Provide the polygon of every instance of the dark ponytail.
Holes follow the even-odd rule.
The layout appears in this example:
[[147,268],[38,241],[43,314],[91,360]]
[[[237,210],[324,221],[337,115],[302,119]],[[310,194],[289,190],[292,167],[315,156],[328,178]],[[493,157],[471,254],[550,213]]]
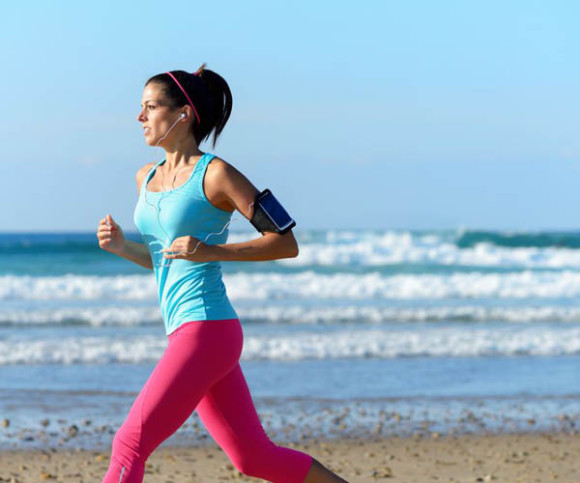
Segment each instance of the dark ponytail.
[[[205,64],[192,74],[179,70],[170,72],[186,92],[194,105],[200,119],[200,123],[193,113],[192,133],[198,146],[214,132],[212,145],[214,149],[218,137],[223,130],[230,116],[232,109],[232,94],[226,81],[219,75],[213,71],[204,69]],[[152,77],[144,84],[155,83],[160,85],[172,108],[179,108],[190,103],[174,79],[166,72]]]

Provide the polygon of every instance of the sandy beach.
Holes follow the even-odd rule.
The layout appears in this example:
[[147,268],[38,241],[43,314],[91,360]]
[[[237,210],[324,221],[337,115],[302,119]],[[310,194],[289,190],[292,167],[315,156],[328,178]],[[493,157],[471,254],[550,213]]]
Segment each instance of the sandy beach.
[[[316,440],[305,444],[291,443],[287,445],[307,452],[351,482],[397,481],[402,482],[533,482],[578,482],[580,478],[580,436],[576,434],[554,433],[443,436],[434,433],[411,438],[395,437],[377,440],[346,439],[327,441]],[[0,451],[0,482],[22,483],[48,481],[75,483],[99,483],[108,466],[109,454],[97,451],[66,451],[50,449],[39,451]],[[178,483],[232,481],[262,481],[244,476],[235,469],[221,449],[213,443],[205,447],[159,447],[148,460],[145,480],[148,483]]]

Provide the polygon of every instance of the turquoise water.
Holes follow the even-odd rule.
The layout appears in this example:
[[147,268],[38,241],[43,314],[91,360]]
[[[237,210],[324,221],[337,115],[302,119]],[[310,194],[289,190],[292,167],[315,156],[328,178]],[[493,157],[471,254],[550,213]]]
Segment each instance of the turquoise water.
[[[301,253],[296,259],[252,263],[222,262],[227,292],[241,318],[245,337],[242,366],[265,425],[280,438],[299,438],[301,424],[314,434],[332,435],[336,415],[349,414],[343,433],[371,434],[380,419],[385,434],[413,433],[428,424],[439,431],[472,430],[570,430],[580,417],[580,233],[448,231],[437,232],[332,230],[297,232]],[[99,249],[95,233],[55,234],[0,234],[0,418],[10,419],[11,425],[0,431],[0,443],[18,447],[58,445],[106,446],[167,344],[157,303],[153,272]],[[208,436],[185,425],[171,441],[203,441]],[[258,236],[250,232],[232,232],[228,242],[244,241]],[[73,424],[84,429],[75,437],[66,436],[66,428]],[[313,411],[326,416],[312,421]],[[140,241],[138,234],[128,234],[131,240]],[[52,419],[45,429],[41,420]],[[296,425],[295,433],[283,428]]]

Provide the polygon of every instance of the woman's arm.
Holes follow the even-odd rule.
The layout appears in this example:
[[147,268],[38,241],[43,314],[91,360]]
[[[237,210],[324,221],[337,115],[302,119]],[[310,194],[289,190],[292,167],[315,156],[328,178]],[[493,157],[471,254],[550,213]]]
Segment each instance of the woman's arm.
[[129,240],[126,240],[121,248],[121,250],[116,254],[127,259],[139,265],[152,270],[153,269],[153,265],[150,253],[148,248],[144,244],[133,242]]
[[[112,218],[109,214],[101,220],[97,231],[100,247],[110,252],[127,259],[139,265],[152,270],[153,265],[150,253],[148,247],[141,243],[137,243],[126,239],[122,229]],[[141,191],[141,186],[146,175],[155,163],[149,163],[138,170],[136,174],[137,190],[139,195]]]
[[[180,258],[192,261],[262,261],[296,257],[299,252],[298,244],[293,233],[289,231],[283,235],[271,232],[264,232],[260,238],[240,243],[209,245],[201,244],[195,237],[180,237],[175,240],[170,248],[164,251],[178,253],[173,255],[166,254],[165,258]],[[208,199],[213,204],[228,211],[236,209],[248,219],[252,218],[253,206],[250,207],[259,191],[244,175],[235,168],[219,158],[214,158],[208,166],[204,180],[203,187]],[[179,255],[180,252],[191,252],[195,250],[194,254],[187,254]]]
[[152,269],[153,267],[149,251],[145,245],[133,242],[127,240],[121,227],[113,219],[109,213],[105,218],[101,219],[97,231],[97,235],[99,242],[99,246],[103,249],[117,255],[128,259],[146,268]]
[[[153,265],[150,253],[148,248],[145,244],[133,242],[124,238],[121,247],[116,253],[118,255],[146,268],[153,270]],[[146,175],[154,164],[155,163],[148,163],[137,171],[136,175],[137,190],[140,194],[142,183]],[[116,225],[114,221],[112,225]]]
[[291,230],[283,235],[275,233],[267,232],[260,238],[245,242],[219,245],[206,245],[205,247],[211,260],[236,261],[261,261],[295,257],[299,254],[298,244]]

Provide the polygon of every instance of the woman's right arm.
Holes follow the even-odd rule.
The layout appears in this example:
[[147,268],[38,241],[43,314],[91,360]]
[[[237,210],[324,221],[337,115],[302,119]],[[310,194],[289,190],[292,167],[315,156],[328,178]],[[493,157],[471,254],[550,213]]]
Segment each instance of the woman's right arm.
[[98,227],[97,236],[99,240],[99,246],[103,249],[117,255],[127,259],[139,265],[149,269],[154,269],[148,248],[143,244],[130,241],[125,238],[122,228],[115,222],[108,213],[105,218],[101,219]]
[[[126,240],[122,229],[112,218],[108,213],[105,218],[101,220],[97,232],[100,247],[105,250],[120,256],[148,269],[153,269],[153,265],[148,248],[143,244]],[[136,176],[138,192],[140,193],[140,188],[145,175],[153,164],[152,162],[139,170]]]
[[139,265],[152,270],[153,266],[149,250],[144,244],[140,243],[133,242],[126,239],[121,249],[117,254]]

